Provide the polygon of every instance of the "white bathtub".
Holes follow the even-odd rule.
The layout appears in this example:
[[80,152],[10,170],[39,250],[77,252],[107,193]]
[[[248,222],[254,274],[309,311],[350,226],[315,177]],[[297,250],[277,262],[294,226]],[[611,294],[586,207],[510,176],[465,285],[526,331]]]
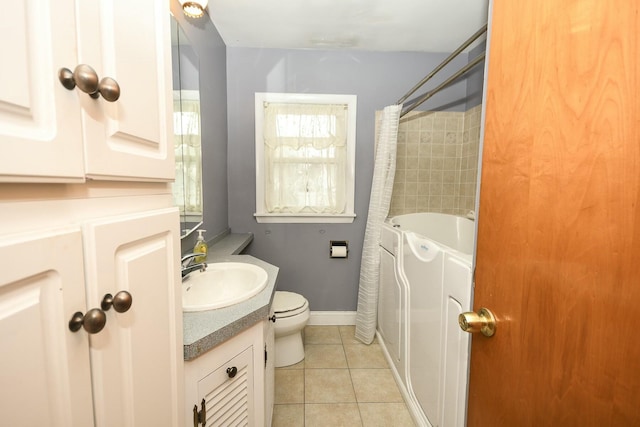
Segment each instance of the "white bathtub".
[[469,255],[473,255],[475,226],[472,220],[458,216],[438,213],[413,213],[394,217],[389,220],[390,223],[398,228],[402,231],[410,231],[430,239],[453,250]]
[[[419,213],[393,217],[384,224],[382,237],[395,236],[395,251],[390,258],[388,244],[381,243],[381,269],[378,313],[396,313],[396,317],[378,316],[378,337],[398,381],[408,406],[417,424],[421,426],[465,426],[469,342],[469,335],[459,329],[457,318],[461,312],[471,310],[472,273],[472,258],[474,243],[474,222],[466,218],[436,213]],[[395,274],[389,272],[392,262]]]

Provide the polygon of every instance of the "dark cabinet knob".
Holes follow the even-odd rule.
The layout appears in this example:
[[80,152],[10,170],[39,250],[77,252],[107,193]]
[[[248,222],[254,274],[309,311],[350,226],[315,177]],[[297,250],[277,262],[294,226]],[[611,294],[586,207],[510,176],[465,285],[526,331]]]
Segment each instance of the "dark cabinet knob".
[[234,366],[234,367],[227,368],[226,372],[229,377],[229,378],[233,378],[236,376],[238,369],[237,371],[237,367]]
[[108,293],[104,296],[101,303],[101,307],[104,311],[108,311],[112,306],[116,312],[121,313],[128,311],[132,304],[132,297],[130,293],[126,291],[120,291],[114,296]]
[[102,95],[105,100],[109,102],[114,102],[119,99],[120,93],[120,88],[117,82],[113,78],[105,77],[100,80],[94,69],[88,65],[84,64],[80,64],[72,71],[67,68],[61,68],[58,73],[59,80],[66,89],[71,90],[77,87],[82,91],[88,94],[94,99]]
[[104,327],[106,323],[106,314],[101,310],[97,308],[89,310],[85,315],[81,312],[75,312],[69,322],[68,327],[72,332],[76,332],[82,328],[90,334],[94,334],[100,332]]

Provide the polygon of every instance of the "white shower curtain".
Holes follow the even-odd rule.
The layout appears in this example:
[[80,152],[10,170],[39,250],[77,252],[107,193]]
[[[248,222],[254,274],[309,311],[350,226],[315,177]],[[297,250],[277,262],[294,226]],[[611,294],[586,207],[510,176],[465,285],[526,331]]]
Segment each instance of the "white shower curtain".
[[379,272],[379,242],[382,225],[388,214],[390,205],[396,165],[397,133],[402,105],[392,105],[384,108],[383,112],[377,118],[376,152],[373,178],[367,223],[365,233],[361,264],[355,334],[356,338],[367,344],[371,343],[375,335],[377,320],[378,286]]

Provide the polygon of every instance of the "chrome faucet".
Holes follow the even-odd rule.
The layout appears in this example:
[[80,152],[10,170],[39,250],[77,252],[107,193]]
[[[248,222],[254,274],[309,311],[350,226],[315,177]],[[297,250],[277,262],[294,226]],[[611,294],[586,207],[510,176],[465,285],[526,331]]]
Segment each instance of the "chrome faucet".
[[181,276],[183,280],[188,274],[194,271],[205,271],[207,267],[207,262],[199,263],[194,263],[196,257],[205,256],[201,253],[193,253],[185,255],[181,258]]

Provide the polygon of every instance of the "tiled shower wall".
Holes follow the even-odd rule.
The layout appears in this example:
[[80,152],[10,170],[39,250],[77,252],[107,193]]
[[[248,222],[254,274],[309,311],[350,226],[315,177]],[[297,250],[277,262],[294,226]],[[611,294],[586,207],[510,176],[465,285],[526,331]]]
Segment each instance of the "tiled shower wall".
[[398,134],[396,173],[389,216],[420,212],[434,212],[464,215],[474,209],[477,178],[481,112],[481,104],[465,112],[411,112],[401,119]]

